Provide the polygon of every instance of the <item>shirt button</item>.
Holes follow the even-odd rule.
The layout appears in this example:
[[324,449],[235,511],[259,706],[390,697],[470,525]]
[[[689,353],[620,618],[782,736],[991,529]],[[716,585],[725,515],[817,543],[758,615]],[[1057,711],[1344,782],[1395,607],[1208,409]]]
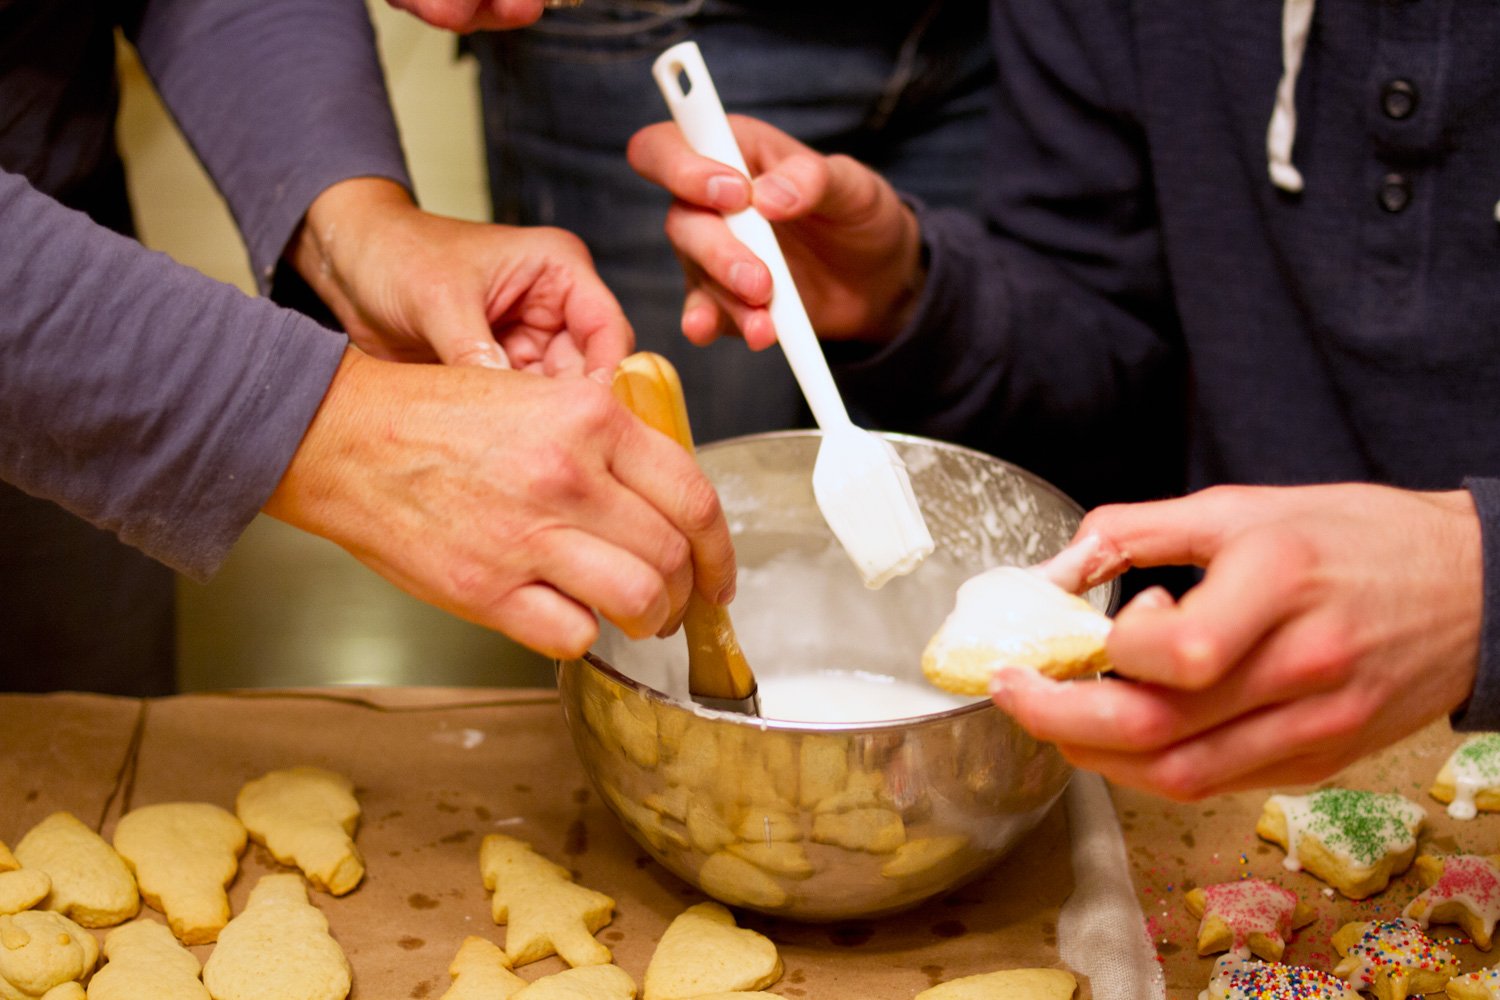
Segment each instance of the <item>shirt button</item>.
[[1389,173],[1383,178],[1378,191],[1378,203],[1384,211],[1394,214],[1403,211],[1410,203],[1412,196],[1412,183],[1406,175],[1399,173]]
[[1385,114],[1393,120],[1403,120],[1411,116],[1417,108],[1418,96],[1415,86],[1408,80],[1397,78],[1386,83],[1381,92],[1381,107]]

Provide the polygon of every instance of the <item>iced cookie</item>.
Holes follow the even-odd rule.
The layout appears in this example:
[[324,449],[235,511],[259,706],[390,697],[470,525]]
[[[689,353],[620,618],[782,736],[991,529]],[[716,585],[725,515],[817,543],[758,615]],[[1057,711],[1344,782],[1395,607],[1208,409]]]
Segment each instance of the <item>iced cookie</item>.
[[1085,600],[1063,590],[1039,574],[1008,565],[988,570],[965,581],[959,588],[954,609],[928,643],[921,660],[924,674],[933,685],[959,695],[987,695],[991,673],[1000,666],[1030,667],[1052,677],[1062,679],[1110,669],[1104,645],[1113,623]]
[[1076,993],[1077,979],[1068,971],[1053,969],[1014,969],[974,975],[946,982],[920,992],[914,1000],[991,1000],[998,997],[1007,1000],[1068,1000]]
[[1292,930],[1313,921],[1315,914],[1293,892],[1266,880],[1245,879],[1195,888],[1185,895],[1186,908],[1200,920],[1197,939],[1198,955],[1245,949],[1269,961],[1280,961]]
[[1500,811],[1500,733],[1478,733],[1470,736],[1451,754],[1440,770],[1429,791],[1432,797],[1447,804],[1447,812],[1453,818],[1465,820],[1474,818],[1478,811]]
[[142,895],[150,906],[165,914],[173,933],[185,944],[212,943],[231,915],[226,888],[234,879],[247,838],[245,827],[234,815],[217,806],[205,803],[165,803],[141,807],[126,814],[117,825],[112,838],[116,849],[134,871]]
[[592,935],[611,921],[615,903],[611,897],[574,883],[567,870],[540,856],[526,843],[501,834],[489,834],[481,844],[480,865],[485,888],[493,891],[492,914],[495,923],[507,925],[506,951],[514,964],[523,965],[556,953],[571,966],[602,965],[611,962],[611,952]]
[[7,1000],[25,1000],[46,996],[48,1000],[83,996],[83,990],[77,984],[91,973],[98,959],[98,946],[93,936],[73,921],[59,913],[50,911],[26,911],[12,915],[0,916],[0,998]]
[[1347,924],[1334,934],[1332,943],[1342,957],[1333,973],[1347,980],[1354,989],[1373,993],[1380,1000],[1404,1000],[1408,997],[1439,991],[1458,971],[1458,961],[1452,954],[1424,934],[1415,921],[1403,917],[1377,922],[1355,922]]
[[635,983],[625,971],[615,965],[595,965],[574,968],[536,980],[514,995],[512,1000],[632,1000],[636,995]]
[[754,931],[738,927],[730,911],[718,903],[706,902],[690,907],[674,919],[662,936],[647,968],[644,979],[644,1000],[684,1000],[717,993],[756,991],[777,982],[784,967],[774,944],[769,939]]
[[352,839],[359,821],[360,809],[351,780],[343,776],[320,768],[304,766],[271,772],[244,785],[236,798],[236,813],[253,840],[264,845],[280,863],[299,867],[313,886],[335,895],[344,895],[356,887],[364,875],[364,863]]
[[1424,930],[1431,924],[1459,924],[1482,951],[1490,949],[1496,919],[1500,916],[1500,856],[1457,855],[1447,856],[1424,855],[1416,859],[1416,867],[1425,889],[1402,910],[1402,915],[1416,920]]
[[439,1000],[507,1000],[527,986],[527,982],[513,973],[511,961],[499,947],[485,938],[470,935],[463,942],[448,969],[452,984]]
[[15,847],[14,854],[23,869],[44,872],[50,880],[51,890],[44,903],[45,908],[64,914],[85,927],[109,927],[133,917],[139,909],[139,896],[135,879],[124,861],[104,839],[68,812],[56,812],[44,819],[29,831]]
[[1304,870],[1328,883],[1348,898],[1361,900],[1385,888],[1392,877],[1406,870],[1414,857],[1417,833],[1426,817],[1422,807],[1399,795],[1333,788],[1303,796],[1271,795],[1255,827],[1257,835],[1286,849],[1285,867],[1292,871]]
[[1326,972],[1308,967],[1248,960],[1248,952],[1230,952],[1216,962],[1207,990],[1200,996],[1207,1000],[1362,1000],[1347,984]]
[[199,959],[179,943],[171,930],[154,920],[142,919],[118,927],[107,934],[102,950],[107,962],[90,980],[87,991],[89,1000],[210,1000],[210,994],[200,980],[201,966]]
[[288,873],[263,876],[252,890],[244,910],[224,927],[203,969],[203,981],[214,1000],[344,1000],[351,988],[351,970],[342,950],[330,934],[325,916],[310,901],[301,875]]
[[1445,991],[1450,1000],[1500,1000],[1500,965],[1459,975],[1449,980],[1445,987]]

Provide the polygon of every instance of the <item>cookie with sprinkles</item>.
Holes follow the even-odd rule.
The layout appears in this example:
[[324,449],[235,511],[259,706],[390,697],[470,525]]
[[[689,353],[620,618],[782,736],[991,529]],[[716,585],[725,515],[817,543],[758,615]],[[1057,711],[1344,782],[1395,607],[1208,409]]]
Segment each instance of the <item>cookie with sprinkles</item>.
[[1500,965],[1454,977],[1445,985],[1445,992],[1451,1000],[1500,1000]]
[[1372,992],[1380,1000],[1397,1000],[1441,990],[1458,971],[1458,962],[1455,956],[1425,934],[1415,920],[1399,917],[1391,920],[1347,923],[1334,934],[1331,942],[1343,958],[1333,971],[1357,990]]
[[1271,881],[1259,879],[1243,879],[1194,888],[1184,895],[1188,911],[1200,919],[1197,941],[1198,955],[1206,955],[1218,952],[1248,949],[1252,954],[1270,961],[1280,961],[1293,928],[1305,925],[1315,919],[1314,911],[1299,900],[1295,893]]
[[1415,866],[1425,888],[1403,911],[1403,915],[1416,920],[1425,929],[1431,924],[1457,924],[1467,933],[1477,947],[1487,951],[1491,947],[1496,920],[1500,917],[1500,856],[1462,855],[1439,856],[1424,855],[1416,859]]
[[1291,871],[1304,870],[1324,881],[1350,899],[1363,899],[1382,890],[1411,864],[1415,853],[1417,835],[1427,817],[1422,806],[1400,795],[1339,788],[1326,788],[1304,796],[1274,795],[1267,800],[1255,828],[1257,835],[1286,849],[1283,865]]
[[1200,1000],[1360,1000],[1359,996],[1343,981],[1323,971],[1304,966],[1296,966],[1248,960],[1248,951],[1227,953],[1217,961],[1207,990],[1200,995]]
[[1474,818],[1478,811],[1500,812],[1500,732],[1472,734],[1451,754],[1442,767],[1429,790],[1430,796],[1447,805],[1447,814],[1456,819],[1465,820]]

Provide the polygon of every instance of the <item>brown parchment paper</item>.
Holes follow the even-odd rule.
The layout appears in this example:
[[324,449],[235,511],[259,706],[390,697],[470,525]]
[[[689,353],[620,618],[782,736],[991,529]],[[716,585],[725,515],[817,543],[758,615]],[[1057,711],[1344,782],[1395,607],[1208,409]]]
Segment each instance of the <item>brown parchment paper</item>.
[[[1146,924],[1161,961],[1169,1000],[1195,1000],[1208,982],[1215,956],[1196,955],[1197,920],[1187,912],[1182,898],[1192,887],[1250,877],[1270,879],[1294,891],[1317,912],[1317,921],[1299,930],[1289,944],[1283,961],[1331,971],[1339,958],[1329,942],[1332,934],[1346,922],[1394,918],[1423,889],[1414,868],[1393,881],[1387,890],[1358,903],[1344,898],[1311,875],[1283,868],[1284,850],[1255,836],[1254,827],[1266,798],[1272,793],[1303,794],[1315,787],[1331,785],[1402,794],[1425,807],[1428,821],[1419,837],[1417,853],[1500,853],[1500,814],[1484,814],[1466,822],[1452,819],[1426,791],[1448,755],[1463,740],[1443,721],[1428,727],[1388,749],[1359,762],[1319,786],[1295,786],[1221,796],[1192,804],[1175,804],[1137,792],[1115,788],[1113,794]],[[1429,932],[1457,954],[1464,972],[1500,963],[1500,947],[1487,954],[1476,949],[1455,925],[1433,925]]]
[[[574,871],[579,881],[618,900],[616,919],[598,935],[638,984],[663,929],[684,907],[705,898],[642,853],[592,791],[576,757],[552,692],[336,689],[316,692],[248,692],[135,701],[87,696],[0,696],[4,783],[0,785],[0,839],[14,844],[30,825],[55,808],[67,808],[108,836],[119,816],[134,806],[166,801],[209,801],[230,809],[243,782],[273,768],[312,763],[347,774],[357,785],[364,819],[356,840],[368,864],[365,882],[343,899],[312,893],[354,966],[354,998],[437,998],[448,988],[447,966],[465,935],[480,934],[503,946],[505,930],[493,924],[478,870],[479,840],[490,831],[518,836]],[[878,920],[807,926],[740,912],[739,919],[777,941],[787,972],[771,990],[785,997],[907,999],[936,982],[1002,968],[1058,965],[1056,918],[1072,887],[1067,820],[1061,803],[1013,853],[980,879],[908,913]],[[263,849],[252,845],[230,894],[237,913],[256,879],[278,867]],[[527,980],[563,969],[553,957],[517,970]],[[1092,996],[1085,981],[1079,1000]],[[212,946],[194,949],[204,959]]]

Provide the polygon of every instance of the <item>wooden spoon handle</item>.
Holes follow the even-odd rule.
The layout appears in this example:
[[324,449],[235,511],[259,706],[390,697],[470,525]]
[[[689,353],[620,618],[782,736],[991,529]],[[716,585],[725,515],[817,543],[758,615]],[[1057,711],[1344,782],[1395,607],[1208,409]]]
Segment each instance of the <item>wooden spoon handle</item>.
[[[756,692],[757,684],[738,642],[727,608],[707,601],[695,590],[689,598],[683,623],[689,651],[689,692],[695,696],[728,700],[750,699]],[[681,382],[675,369],[665,357],[651,352],[640,352],[625,358],[616,370],[611,384],[616,397],[647,425],[679,442],[691,455],[695,452]]]

